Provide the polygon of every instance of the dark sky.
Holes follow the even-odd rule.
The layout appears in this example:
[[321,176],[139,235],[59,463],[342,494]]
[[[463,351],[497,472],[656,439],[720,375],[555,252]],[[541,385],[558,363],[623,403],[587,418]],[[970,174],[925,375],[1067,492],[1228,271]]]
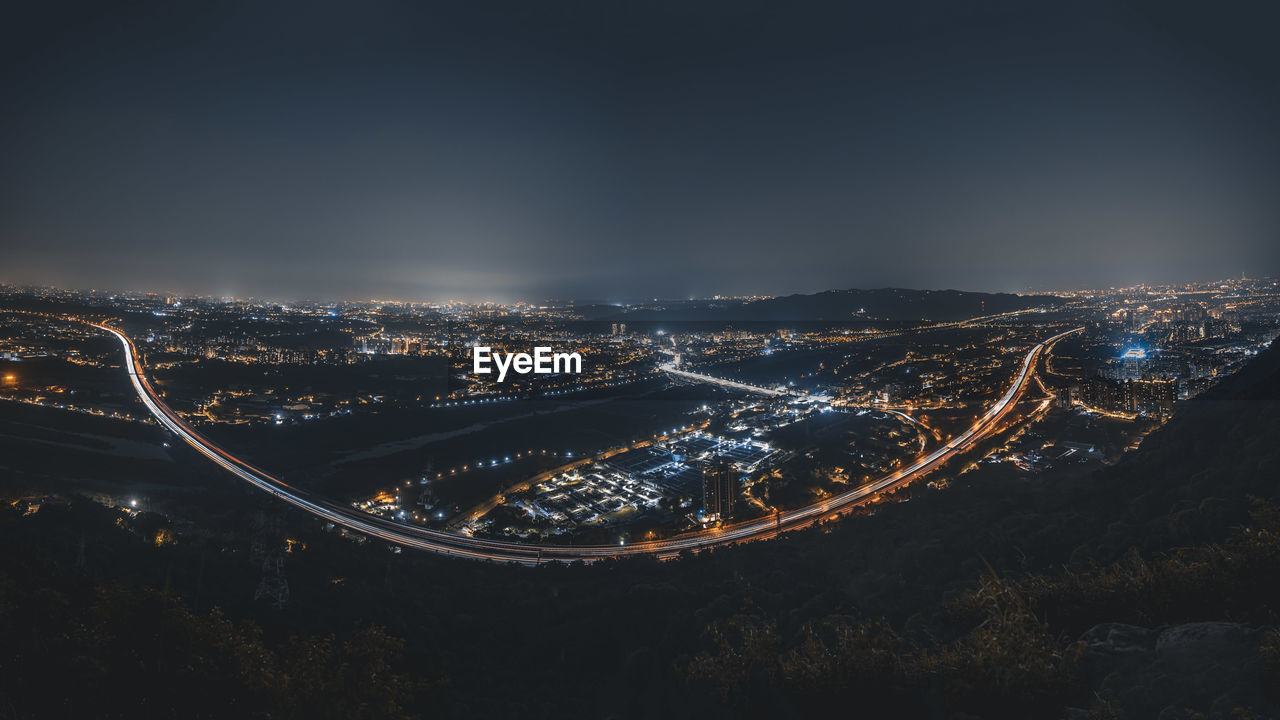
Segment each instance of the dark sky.
[[988,290],[1046,289],[1280,274],[1280,53],[1276,3],[942,2],[829,3],[559,2],[165,2],[10,5],[0,35],[0,281],[264,296],[626,300],[654,296],[807,292],[831,288],[896,286]]

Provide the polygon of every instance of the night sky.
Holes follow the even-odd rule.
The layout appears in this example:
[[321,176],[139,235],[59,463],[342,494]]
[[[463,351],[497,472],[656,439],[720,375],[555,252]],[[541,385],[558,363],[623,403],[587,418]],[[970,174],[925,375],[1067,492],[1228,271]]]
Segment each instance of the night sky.
[[1280,55],[1276,3],[882,2],[858,10],[852,3],[536,2],[183,3],[10,4],[0,34],[0,282],[291,298],[510,299],[572,298],[617,301],[690,295],[810,292],[833,288],[893,286],[1017,291],[1280,274]]

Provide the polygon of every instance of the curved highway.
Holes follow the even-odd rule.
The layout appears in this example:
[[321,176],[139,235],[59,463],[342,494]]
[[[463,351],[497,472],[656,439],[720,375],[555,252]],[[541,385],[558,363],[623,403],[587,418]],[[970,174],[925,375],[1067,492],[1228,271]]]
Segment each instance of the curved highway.
[[288,503],[342,527],[398,545],[456,557],[533,565],[552,562],[591,561],[615,557],[646,555],[669,558],[686,551],[773,537],[782,532],[797,529],[862,503],[880,493],[919,478],[979,441],[1015,406],[1035,372],[1036,363],[1042,352],[1061,338],[1083,329],[1079,328],[1055,336],[1035,346],[1027,354],[1011,386],[992,407],[962,434],[907,466],[876,481],[812,505],[762,518],[659,540],[620,545],[542,545],[485,539],[394,522],[313,496],[278,479],[223,450],[196,431],[165,404],[147,380],[132,340],[114,327],[90,323],[116,337],[123,346],[128,374],[141,401],[163,426],[212,461],[238,477]]

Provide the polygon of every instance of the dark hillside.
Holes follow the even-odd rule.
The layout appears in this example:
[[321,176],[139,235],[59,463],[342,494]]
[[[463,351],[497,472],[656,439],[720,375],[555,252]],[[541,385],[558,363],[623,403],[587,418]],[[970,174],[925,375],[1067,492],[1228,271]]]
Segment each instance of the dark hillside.
[[748,301],[737,300],[697,301],[682,302],[661,308],[640,308],[609,316],[609,319],[628,321],[757,321],[761,322],[848,321],[871,319],[899,321],[956,321],[978,316],[1061,304],[1063,299],[1048,295],[1022,295],[944,290],[939,291],[896,288],[832,290],[808,295],[801,294]]
[[[911,489],[906,502],[880,505],[875,513],[786,537],[666,563],[626,562],[589,567],[509,568],[454,561],[345,540],[243,486],[177,447],[175,459],[188,475],[148,490],[158,512],[129,517],[75,498],[66,482],[11,468],[5,486],[64,497],[29,515],[21,505],[0,504],[0,589],[6,662],[0,701],[22,716],[62,716],[85,705],[73,692],[70,705],[47,704],[21,692],[35,681],[29,657],[50,663],[45,637],[85,613],[113,613],[158,591],[196,618],[174,651],[211,658],[194,676],[164,664],[142,664],[129,681],[182,682],[189,693],[250,692],[252,676],[225,646],[205,646],[220,621],[210,611],[261,627],[263,647],[244,634],[241,648],[292,663],[291,649],[335,632],[357,652],[371,624],[404,641],[401,658],[383,648],[370,661],[394,663],[395,674],[428,680],[422,687],[396,686],[397,704],[420,716],[730,717],[753,707],[762,717],[850,707],[907,717],[1058,717],[1063,705],[1089,706],[1105,678],[1116,673],[1075,641],[1104,623],[1131,623],[1140,653],[1155,647],[1162,627],[1210,620],[1247,623],[1236,635],[1251,644],[1243,660],[1262,668],[1280,571],[1270,533],[1280,532],[1264,507],[1250,520],[1251,497],[1276,502],[1280,445],[1280,350],[1273,346],[1237,375],[1179,410],[1177,417],[1112,468],[1022,476],[987,466],[961,476],[945,491]],[[105,663],[155,650],[148,639],[188,624],[186,611],[130,614],[134,636],[103,620],[107,641],[74,635],[75,666],[40,665],[66,688],[103,687]],[[286,535],[302,543],[285,559],[291,596],[283,612],[253,598],[263,572],[259,547]],[[1185,701],[1207,713],[1214,701],[1267,711],[1254,687],[1236,690],[1214,686]],[[1150,690],[1144,697],[1115,697],[1115,707],[1144,718],[1168,690],[1138,669],[1133,682]],[[265,713],[294,697],[257,689],[251,713]],[[153,708],[146,689],[112,707],[121,712]],[[279,519],[279,533],[263,535],[262,515]],[[13,452],[48,452],[14,437]],[[334,714],[360,697],[327,699]],[[101,599],[118,586],[139,599]],[[355,693],[334,679],[333,693]]]

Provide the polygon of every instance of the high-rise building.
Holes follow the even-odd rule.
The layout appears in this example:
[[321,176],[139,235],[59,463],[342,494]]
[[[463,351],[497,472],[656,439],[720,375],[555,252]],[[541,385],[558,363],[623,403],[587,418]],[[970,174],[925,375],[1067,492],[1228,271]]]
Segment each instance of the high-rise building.
[[1100,377],[1095,377],[1081,386],[1079,398],[1081,402],[1094,408],[1110,411],[1165,416],[1171,413],[1178,396],[1178,381],[1174,379],[1158,378],[1134,380],[1115,381]]
[[1120,357],[1109,362],[1108,376],[1114,380],[1134,380],[1142,378],[1145,370],[1149,367],[1148,355],[1144,349],[1138,348],[1130,348],[1122,353]]
[[1058,389],[1056,393],[1056,403],[1059,408],[1071,408],[1079,401],[1080,393],[1080,385],[1070,385]]
[[1163,416],[1171,413],[1177,398],[1177,388],[1178,384],[1176,380],[1158,378],[1156,379],[1131,381],[1125,384],[1125,400],[1129,411]]
[[1109,411],[1121,411],[1127,409],[1122,383],[1099,376],[1090,379],[1082,385],[1079,396],[1080,401],[1087,406],[1097,409]]
[[703,499],[704,516],[710,519],[726,520],[732,516],[737,487],[737,474],[730,463],[724,462],[705,463],[702,469]]

